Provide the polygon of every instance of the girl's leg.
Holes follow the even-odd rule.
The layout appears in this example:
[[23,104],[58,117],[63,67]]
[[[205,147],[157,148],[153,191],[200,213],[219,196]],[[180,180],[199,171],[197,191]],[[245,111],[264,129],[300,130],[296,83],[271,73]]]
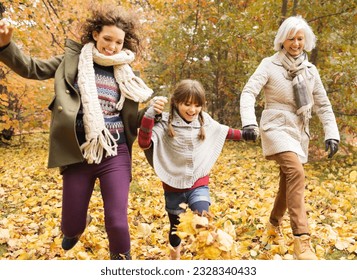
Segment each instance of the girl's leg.
[[208,212],[210,203],[207,201],[198,201],[194,203],[190,206],[190,207],[192,211],[195,211],[199,213],[200,214],[201,214],[205,211]]
[[180,245],[181,241],[181,240],[176,234],[172,234],[173,231],[175,231],[177,226],[178,226],[179,222],[179,216],[177,215],[172,214],[168,213],[168,215],[170,223],[169,238],[169,242],[172,247],[176,247]]
[[179,214],[185,211],[179,206],[182,203],[187,203],[186,195],[185,191],[184,193],[176,192],[166,192],[165,190],[165,208],[168,214],[169,222],[170,220],[169,241],[170,245],[175,248],[176,247],[180,245],[181,241],[181,240],[176,234],[172,234],[176,229],[176,228],[179,223]]
[[197,188],[196,188],[188,192],[187,195],[188,204],[191,210],[194,211],[198,212],[200,214],[204,213],[202,212],[204,211],[208,212],[210,204],[210,199],[209,190],[208,186],[202,186]]
[[63,187],[62,210],[62,217],[61,228],[64,235],[69,238],[81,236],[86,226],[87,211],[91,195],[93,191],[94,185],[96,179],[94,173],[89,165],[84,163],[82,164],[77,164],[69,166],[63,173]]
[[114,256],[122,256],[126,259],[130,258],[130,240],[127,213],[129,188],[131,177],[131,165],[130,156],[126,144],[123,144],[118,147],[118,156],[107,158],[102,163],[101,173],[99,175],[104,206],[105,226],[109,241],[109,248],[112,258],[118,259]]
[[[179,216],[177,215],[172,214],[168,213],[168,215],[170,223],[169,240],[170,244],[172,247],[176,247],[181,243],[181,239],[175,234],[172,234],[173,230],[174,232],[179,223]],[[204,211],[208,212],[209,206],[209,202],[205,201],[199,201],[194,203],[190,206],[190,207],[192,211],[197,211],[200,215]]]

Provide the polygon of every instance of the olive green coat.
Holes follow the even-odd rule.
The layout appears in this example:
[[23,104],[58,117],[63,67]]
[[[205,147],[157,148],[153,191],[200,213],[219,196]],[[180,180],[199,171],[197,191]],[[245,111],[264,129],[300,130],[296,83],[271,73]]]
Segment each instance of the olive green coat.
[[[37,59],[27,56],[12,42],[6,47],[0,50],[0,61],[2,62],[22,77],[31,79],[42,80],[53,78],[55,79],[55,96],[49,107],[51,114],[50,139],[48,164],[48,168],[59,167],[63,168],[67,165],[85,161],[77,140],[75,128],[76,117],[80,107],[80,94],[74,87],[74,83],[77,73],[79,57],[82,45],[70,40],[66,40],[65,47],[65,54],[46,60]],[[121,113],[128,147],[131,155],[132,145],[137,136],[137,132],[143,112],[138,113],[138,103],[128,99],[126,99]]]

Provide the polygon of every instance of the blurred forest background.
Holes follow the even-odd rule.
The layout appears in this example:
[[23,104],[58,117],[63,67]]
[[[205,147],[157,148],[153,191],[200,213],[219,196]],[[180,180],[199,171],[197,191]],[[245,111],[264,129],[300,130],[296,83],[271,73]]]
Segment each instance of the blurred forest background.
[[[309,58],[318,68],[335,112],[342,137],[342,148],[349,149],[349,145],[356,144],[357,88],[357,4],[356,0],[314,0],[310,1],[286,0],[279,1],[265,0],[235,0],[231,1],[215,0],[110,0],[135,11],[142,22],[142,34],[144,49],[134,66],[157,95],[169,95],[176,83],[182,78],[191,78],[200,80],[206,88],[208,97],[208,111],[217,120],[233,127],[240,127],[239,106],[240,93],[248,79],[263,58],[273,54],[273,40],[280,23],[287,17],[298,14],[303,16],[309,22],[318,38],[317,47],[309,54]],[[15,25],[14,39],[28,54],[41,58],[48,58],[53,55],[62,54],[65,38],[77,39],[79,23],[87,16],[91,3],[103,1],[72,0],[0,0],[0,16],[9,20]],[[40,82],[25,80],[15,75],[12,71],[0,64],[0,128],[2,143],[14,133],[19,134],[36,129],[47,130],[49,123],[49,113],[47,107],[53,97],[53,81]],[[313,120],[313,137],[320,141],[322,131],[318,121]],[[256,109],[258,118],[263,108],[264,95],[260,94]]]

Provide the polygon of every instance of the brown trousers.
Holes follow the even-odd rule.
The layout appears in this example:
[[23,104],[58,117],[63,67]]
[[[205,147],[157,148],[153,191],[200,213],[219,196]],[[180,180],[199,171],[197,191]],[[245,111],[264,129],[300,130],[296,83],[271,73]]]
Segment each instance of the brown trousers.
[[281,224],[284,215],[287,209],[290,217],[290,222],[293,234],[297,235],[305,233],[308,234],[309,230],[306,211],[304,202],[305,176],[303,166],[296,154],[292,152],[284,152],[265,157],[269,160],[274,160],[280,165],[280,176],[279,189],[277,193],[272,211],[269,219],[272,224],[276,226]]

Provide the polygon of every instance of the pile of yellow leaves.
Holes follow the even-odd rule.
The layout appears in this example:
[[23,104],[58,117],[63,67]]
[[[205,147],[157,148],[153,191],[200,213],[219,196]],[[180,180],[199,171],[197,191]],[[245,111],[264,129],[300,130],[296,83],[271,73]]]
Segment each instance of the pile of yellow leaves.
[[182,205],[182,208],[186,209],[185,213],[180,215],[180,223],[177,228],[176,234],[182,239],[185,240],[185,250],[184,259],[195,259],[200,260],[207,259],[211,260],[228,259],[232,259],[239,256],[238,242],[234,240],[237,238],[235,228],[231,221],[227,221],[222,225],[215,225],[213,217],[209,213],[205,213],[202,215],[198,215],[192,212],[186,205]]
[[[182,259],[292,259],[292,237],[288,215],[284,219],[282,227],[285,237],[285,245],[276,245],[264,231],[278,186],[278,168],[274,162],[268,161],[263,158],[259,143],[227,142],[221,155],[211,173],[210,188],[212,204],[209,212],[200,217],[188,209],[181,215],[177,233],[182,239]],[[93,219],[76,246],[71,250],[66,252],[61,247],[62,236],[60,231],[62,183],[59,171],[47,169],[48,135],[36,134],[26,137],[26,143],[20,146],[0,147],[0,259],[109,259],[107,235],[105,234],[103,205],[98,185],[95,189],[89,207],[89,212]],[[306,176],[306,202],[313,246],[320,259],[357,259],[357,178],[356,149],[350,154],[339,153],[331,160],[323,153],[305,166]],[[135,143],[133,150],[133,179],[130,190],[128,214],[131,238],[131,251],[133,259],[141,260],[148,259],[158,260],[168,259],[169,251],[168,242],[169,222],[165,209],[162,185],[147,162],[142,152]]]

